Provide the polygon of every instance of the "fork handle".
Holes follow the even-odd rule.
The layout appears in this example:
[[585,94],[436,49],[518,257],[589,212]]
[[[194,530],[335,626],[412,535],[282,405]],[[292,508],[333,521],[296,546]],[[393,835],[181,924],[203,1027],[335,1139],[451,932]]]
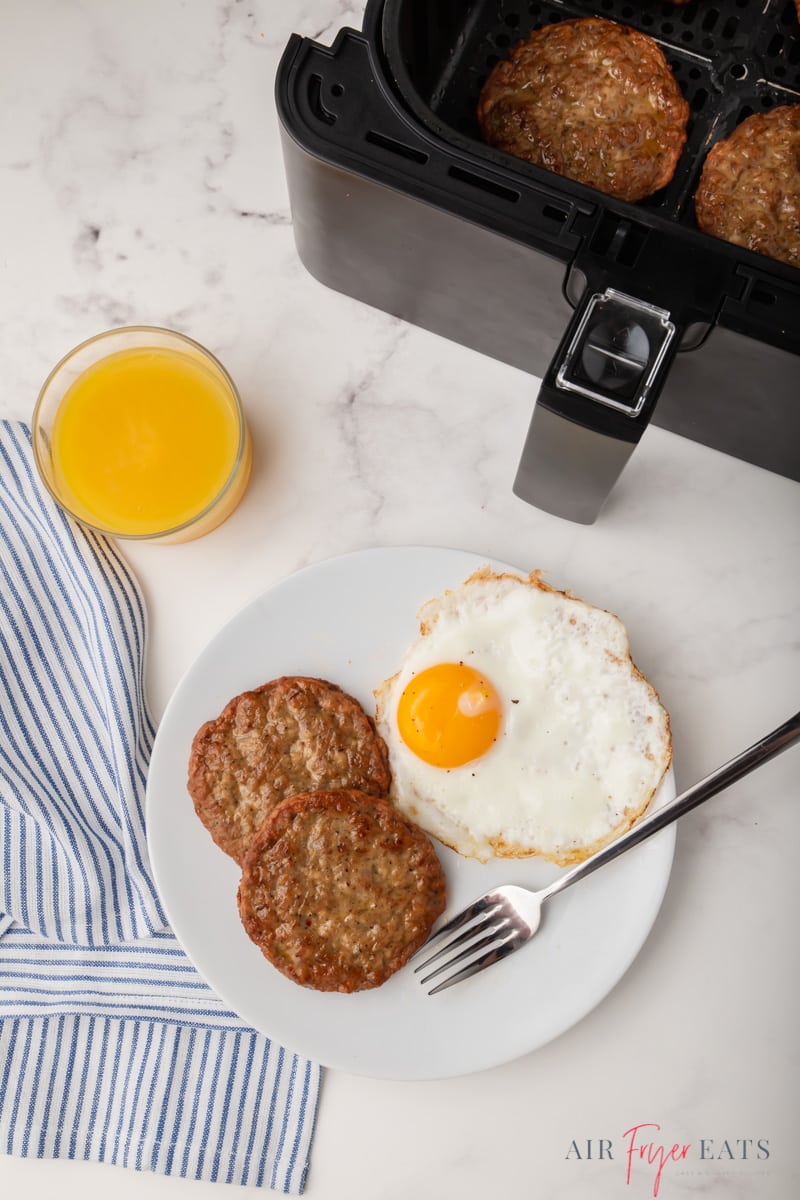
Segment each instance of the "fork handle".
[[800,712],[681,794],[640,821],[624,834],[559,878],[539,893],[541,900],[562,890],[611,861],[739,780],[759,766],[788,748],[800,738]]

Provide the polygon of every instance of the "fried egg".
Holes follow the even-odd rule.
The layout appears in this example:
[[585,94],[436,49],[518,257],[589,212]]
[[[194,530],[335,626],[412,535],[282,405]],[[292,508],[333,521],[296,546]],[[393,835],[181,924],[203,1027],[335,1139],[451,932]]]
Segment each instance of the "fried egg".
[[428,602],[419,610],[420,636],[407,652],[397,673],[376,689],[376,722],[389,750],[393,779],[391,797],[396,806],[433,836],[464,856],[477,858],[541,856],[562,866],[581,861],[631,826],[647,808],[671,762],[670,720],[656,692],[632,662],[625,627],[616,616],[545,584],[536,572],[527,577],[481,569],[459,586]]

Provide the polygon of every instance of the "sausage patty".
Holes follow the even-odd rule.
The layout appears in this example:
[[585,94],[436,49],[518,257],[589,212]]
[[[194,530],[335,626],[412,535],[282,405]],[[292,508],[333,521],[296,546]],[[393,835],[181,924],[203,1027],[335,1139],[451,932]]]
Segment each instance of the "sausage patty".
[[564,20],[538,29],[513,49],[509,58],[496,64],[481,90],[477,113],[483,139],[495,147],[623,200],[638,201],[669,183],[685,142],[689,107],[661,50],[652,38],[629,27],[599,18]]
[[194,737],[189,761],[188,786],[197,814],[219,847],[239,863],[267,814],[285,797],[312,790],[354,787],[373,795],[385,795],[391,782],[386,745],[357,701],[336,685],[320,679],[285,676],[234,697],[217,718],[204,724]]
[[445,905],[446,879],[432,844],[425,834],[384,799],[372,797],[357,790],[334,790],[297,795],[281,802],[267,818],[245,856],[238,894],[239,911],[245,930],[270,962],[293,981],[323,991],[351,992],[381,986],[422,945]]
[[698,226],[707,233],[794,266],[800,266],[800,105],[780,106],[746,118],[728,138],[715,144],[706,157],[695,199]]

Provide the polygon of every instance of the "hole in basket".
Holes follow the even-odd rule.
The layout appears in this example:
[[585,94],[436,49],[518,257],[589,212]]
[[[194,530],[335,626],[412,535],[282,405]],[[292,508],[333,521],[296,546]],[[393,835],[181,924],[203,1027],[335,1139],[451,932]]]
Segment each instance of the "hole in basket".
[[742,63],[735,63],[730,67],[729,72],[731,77],[737,80],[742,80],[746,78],[748,74],[748,69],[746,64]]
[[775,304],[777,300],[776,294],[762,283],[757,283],[753,288],[751,294],[752,300],[763,305],[770,306]]
[[322,76],[315,74],[309,78],[308,87],[308,100],[310,109],[318,119],[329,125],[334,125],[336,118],[335,114],[329,111],[324,105],[322,101]]
[[520,199],[520,193],[493,180],[456,166],[449,166],[448,175],[457,180],[514,203]]
[[563,224],[567,219],[568,213],[559,208],[549,204],[546,204],[541,211],[546,218],[556,221],[560,224]]
[[428,155],[420,150],[374,130],[369,130],[365,135],[365,140],[370,143],[408,160],[423,164],[427,163]]

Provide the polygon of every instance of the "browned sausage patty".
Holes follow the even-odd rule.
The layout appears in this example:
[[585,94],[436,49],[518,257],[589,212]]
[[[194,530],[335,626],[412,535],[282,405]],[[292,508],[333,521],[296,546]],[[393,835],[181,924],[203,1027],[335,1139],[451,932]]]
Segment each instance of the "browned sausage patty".
[[713,146],[706,158],[695,198],[697,224],[707,233],[794,266],[800,266],[800,105],[778,107],[746,118],[729,137]]
[[192,742],[187,785],[197,813],[219,847],[240,863],[266,815],[285,797],[317,789],[353,787],[374,795],[384,795],[389,789],[390,775],[386,745],[357,701],[332,683],[314,678],[282,677],[233,698],[218,717],[202,726]]
[[323,991],[351,992],[379,986],[399,969],[426,939],[433,923],[445,907],[446,886],[443,870],[428,836],[386,801],[355,790],[334,790],[295,796],[280,803],[267,818],[245,856],[238,896],[239,912],[246,931],[270,962],[293,981]]
[[685,141],[689,109],[661,49],[651,37],[628,27],[597,18],[561,21],[537,30],[513,49],[508,59],[496,64],[479,94],[478,119],[484,139],[495,147],[621,199],[636,202],[670,182]]

